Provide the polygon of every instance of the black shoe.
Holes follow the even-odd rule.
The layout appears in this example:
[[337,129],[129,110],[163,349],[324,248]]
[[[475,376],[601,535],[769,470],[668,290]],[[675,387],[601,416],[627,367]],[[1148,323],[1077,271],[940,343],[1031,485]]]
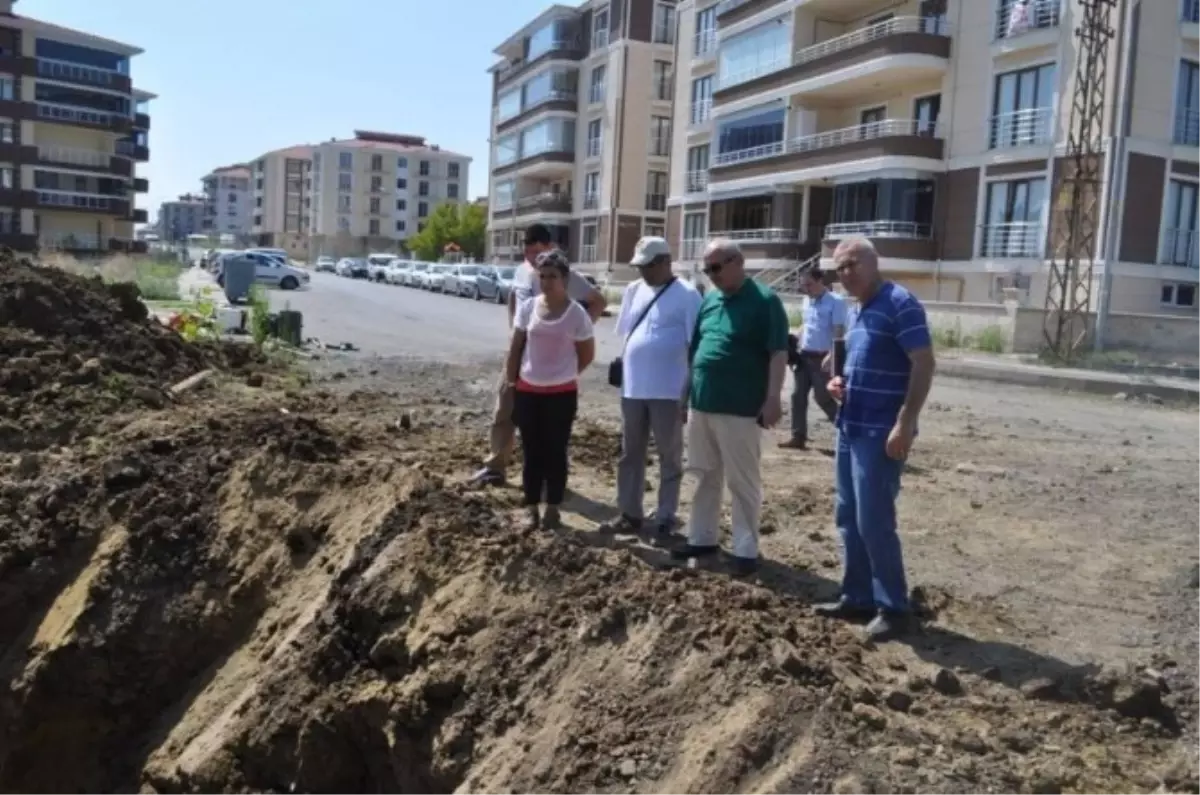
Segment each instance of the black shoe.
[[551,530],[561,529],[562,525],[561,515],[559,507],[555,505],[547,505],[543,513],[541,524],[542,529]]
[[739,577],[746,577],[754,575],[758,571],[759,563],[757,558],[748,558],[733,556],[729,562],[729,568],[732,575]]
[[803,451],[807,449],[807,443],[806,439],[792,438],[791,439],[778,443],[778,447],[782,449],[791,449]]
[[720,549],[718,545],[694,545],[689,543],[682,547],[671,551],[671,557],[676,560],[688,560],[692,558],[697,558],[710,557],[717,554]]
[[887,642],[898,638],[908,633],[911,629],[911,618],[910,613],[886,611],[880,610],[867,626],[865,631],[868,639],[877,642]]
[[862,607],[849,602],[842,598],[837,601],[813,605],[813,611],[816,615],[833,619],[856,621],[866,621],[872,619],[876,611],[872,608]]
[[487,468],[483,468],[471,477],[470,482],[476,485],[487,486],[503,486],[506,481],[504,473]]

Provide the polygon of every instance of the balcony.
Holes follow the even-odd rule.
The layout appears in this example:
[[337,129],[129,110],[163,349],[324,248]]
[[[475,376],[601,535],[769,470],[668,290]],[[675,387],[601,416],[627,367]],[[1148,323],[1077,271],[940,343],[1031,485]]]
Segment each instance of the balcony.
[[120,167],[122,161],[109,152],[87,149],[50,146],[37,147],[37,159],[43,163],[104,172],[115,171],[114,166]]
[[994,35],[995,42],[1002,45],[1003,52],[1040,46],[1057,41],[1061,16],[1061,0],[1001,0],[997,5]]
[[[937,135],[936,126],[914,120],[891,119],[800,137],[787,141],[713,155],[711,167],[713,182],[759,176],[776,178],[782,173],[824,168],[825,172],[814,174],[813,178],[824,178],[834,174],[830,167],[846,165],[836,173],[866,172],[880,168],[876,160],[883,157],[916,158],[941,162],[943,158],[944,142]],[[798,181],[805,178],[803,174],[792,177]]]
[[716,15],[719,26],[727,26],[749,18],[754,15],[772,6],[780,4],[783,0],[721,0],[716,7]]
[[573,170],[575,159],[575,151],[555,144],[546,145],[523,153],[518,159],[497,167],[492,171],[495,177],[518,172],[523,176],[551,175]]
[[607,27],[594,30],[591,37],[590,48],[590,52],[593,53],[608,48],[610,41],[610,32]]
[[1200,0],[1182,0],[1181,5],[1181,23],[1194,25],[1200,24]]
[[150,116],[145,113],[136,113],[134,119],[134,125],[135,129],[146,131],[150,130]]
[[560,111],[575,112],[578,108],[578,97],[576,92],[572,90],[549,91],[545,96],[538,98],[524,106],[520,113],[496,124],[496,131],[500,133],[515,127],[528,120],[539,112]]
[[703,99],[692,103],[690,106],[689,121],[689,132],[708,124],[711,119],[712,109],[712,99]]
[[124,132],[128,132],[132,127],[132,120],[127,116],[120,114],[52,103],[36,102],[38,118],[43,121],[75,125]]
[[860,236],[870,239],[881,256],[894,259],[917,260],[933,260],[937,258],[930,225],[906,221],[876,220],[863,222],[834,223],[827,225],[823,233],[823,257],[832,257],[838,241],[847,237]]
[[561,213],[568,214],[572,212],[572,199],[571,194],[550,192],[546,192],[518,199],[515,205],[515,214],[520,216],[544,213]]
[[1164,231],[1160,242],[1158,263],[1164,265],[1194,269],[1200,268],[1200,233],[1195,229],[1183,229],[1169,228]]
[[706,192],[709,181],[709,175],[707,170],[694,170],[686,173],[685,178],[685,194],[697,194]]
[[77,234],[69,233],[57,233],[55,234],[43,234],[38,237],[38,246],[42,249],[89,252],[103,252],[108,250],[108,240],[99,235],[84,233]]
[[723,238],[737,242],[747,262],[762,260],[776,260],[797,261],[801,259],[802,247],[801,235],[798,230],[786,228],[714,230],[709,232],[708,239]]
[[989,148],[993,150],[1034,146],[1048,146],[1053,143],[1053,108],[1042,107],[1017,110],[992,116],[989,122]]
[[129,209],[129,202],[125,199],[114,196],[53,190],[37,190],[36,195],[37,204],[45,208],[82,212],[94,212],[108,215],[127,216]]
[[582,210],[597,210],[599,207],[599,193],[589,193],[584,195],[582,202]]
[[36,76],[38,71],[36,58],[14,54],[10,51],[0,53],[0,73],[16,76]]
[[981,226],[980,256],[989,259],[1045,259],[1045,238],[1043,226],[1040,222],[1027,221],[994,224]]
[[763,93],[833,99],[852,97],[865,91],[892,88],[944,75],[950,54],[950,40],[946,34],[944,20],[932,17],[895,17],[798,50],[792,56],[765,62],[738,73],[728,74],[721,78],[713,97],[718,107]]
[[1192,108],[1177,109],[1174,126],[1174,144],[1195,148],[1200,144],[1200,109]]
[[554,60],[564,60],[579,61],[584,55],[581,38],[572,38],[553,42],[546,51],[531,59],[520,59],[514,60],[497,70],[497,87],[508,84],[526,74],[539,64]]
[[133,178],[133,190],[138,193],[147,193],[149,190],[149,184],[147,179],[143,178]]
[[665,194],[651,193],[647,193],[645,197],[645,207],[646,211],[664,212],[666,209],[667,196]]
[[38,149],[33,146],[18,144],[14,142],[6,142],[0,141],[0,162],[11,163],[27,163],[37,158]]
[[700,30],[694,35],[693,39],[692,60],[694,64],[700,62],[709,60],[715,58],[717,54],[717,35],[715,30]]
[[586,244],[581,246],[580,251],[580,263],[591,264],[597,262],[598,246],[595,244]]
[[109,70],[48,58],[36,58],[36,73],[37,77],[55,81],[105,89],[129,94],[133,90],[129,76]]
[[131,213],[131,220],[135,223],[148,223],[148,212],[144,209],[133,209]]

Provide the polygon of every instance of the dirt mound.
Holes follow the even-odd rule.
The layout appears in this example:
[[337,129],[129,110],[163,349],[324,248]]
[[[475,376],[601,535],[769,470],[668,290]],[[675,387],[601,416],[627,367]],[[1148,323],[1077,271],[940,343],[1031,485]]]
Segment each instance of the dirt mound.
[[98,278],[86,278],[16,258],[9,249],[0,251],[0,451],[10,452],[70,443],[94,429],[98,421],[131,405],[161,407],[167,402],[165,387],[209,366],[231,364],[220,346],[194,346],[150,319],[134,284],[105,284]]
[[1195,787],[1194,766],[1173,738],[1169,704],[1146,689],[1147,678],[1088,678],[1078,697],[1056,683],[1028,693],[930,664],[883,663],[844,625],[809,618],[798,601],[705,571],[673,568],[581,530],[554,535],[520,531],[507,492],[465,490],[445,475],[470,468],[470,442],[430,415],[403,432],[380,430],[379,406],[364,397],[339,401],[337,414],[315,398],[298,410],[219,408],[129,427],[104,456],[26,471],[17,463],[0,487],[0,672],[0,790],[309,791],[804,791],[1121,790]]

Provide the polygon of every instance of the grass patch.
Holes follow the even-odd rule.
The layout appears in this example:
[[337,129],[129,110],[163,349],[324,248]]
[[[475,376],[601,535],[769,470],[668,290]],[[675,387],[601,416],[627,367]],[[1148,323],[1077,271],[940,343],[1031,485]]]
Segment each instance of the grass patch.
[[963,334],[959,328],[934,328],[931,333],[935,348],[944,349],[966,349],[998,354],[1007,351],[1007,339],[1002,328],[998,326],[987,326],[982,329],[974,336]]
[[131,282],[137,284],[143,299],[150,301],[179,301],[181,297],[178,282],[183,267],[176,259],[160,256],[134,256],[118,255],[97,261],[81,261],[67,255],[55,254],[40,259],[42,264],[86,276],[98,276],[107,282]]

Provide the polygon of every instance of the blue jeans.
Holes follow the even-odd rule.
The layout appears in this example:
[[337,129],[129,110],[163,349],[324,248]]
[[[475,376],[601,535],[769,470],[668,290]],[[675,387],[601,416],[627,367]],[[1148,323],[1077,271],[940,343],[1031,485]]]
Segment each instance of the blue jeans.
[[896,500],[899,493],[903,462],[889,458],[885,452],[886,431],[874,436],[857,435],[849,438],[840,429],[837,434],[836,465],[837,493],[835,519],[841,539],[843,562],[842,598],[854,606],[902,612],[909,610],[908,593],[896,517]]

